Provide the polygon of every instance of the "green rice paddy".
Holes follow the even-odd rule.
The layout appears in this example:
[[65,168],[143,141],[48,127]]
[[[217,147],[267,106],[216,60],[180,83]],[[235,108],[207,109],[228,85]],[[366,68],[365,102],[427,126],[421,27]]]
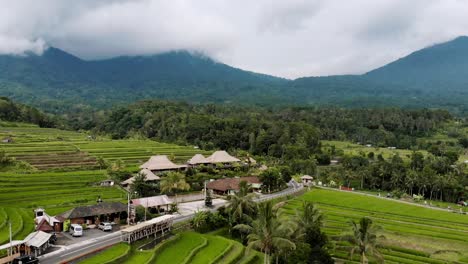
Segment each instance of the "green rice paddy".
[[[326,217],[324,231],[330,236],[335,238],[336,250],[333,254],[336,258],[349,260],[348,251],[349,245],[337,240],[339,236],[348,231],[350,227],[349,220],[357,221],[364,216],[372,218],[375,223],[383,228],[384,238],[382,242],[385,246],[382,252],[387,263],[450,263],[456,261],[460,263],[467,263],[462,260],[468,257],[468,216],[407,204],[385,199],[358,194],[324,189],[313,189],[313,190],[289,202],[281,209],[284,214],[289,215],[295,214],[296,210],[300,210],[303,200],[311,201],[317,204]],[[454,253],[447,256],[446,252]]]

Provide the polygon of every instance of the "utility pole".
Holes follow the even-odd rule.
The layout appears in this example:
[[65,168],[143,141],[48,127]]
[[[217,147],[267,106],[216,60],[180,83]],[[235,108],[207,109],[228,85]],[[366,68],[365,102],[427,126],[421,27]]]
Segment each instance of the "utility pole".
[[9,254],[12,255],[13,255],[12,240],[12,225],[10,220],[9,222],[9,236],[10,246],[10,250]]
[[146,198],[146,204],[144,217],[144,221],[148,220],[147,219],[146,215],[147,215],[148,202],[148,198]]
[[130,212],[131,214],[130,207],[130,193],[127,194],[128,200],[128,207],[127,220],[127,224],[130,225]]

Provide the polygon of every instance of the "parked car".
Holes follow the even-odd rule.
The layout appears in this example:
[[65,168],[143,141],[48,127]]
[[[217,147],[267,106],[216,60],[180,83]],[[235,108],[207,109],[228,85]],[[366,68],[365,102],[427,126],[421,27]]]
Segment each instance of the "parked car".
[[83,234],[83,229],[81,225],[76,224],[72,224],[69,231],[72,236],[76,237],[78,236],[82,236]]
[[14,259],[12,263],[15,264],[38,264],[39,262],[39,261],[36,257],[32,256],[25,255],[27,256],[21,256]]
[[100,229],[104,231],[112,231],[112,224],[108,222],[103,222],[99,224],[98,227]]

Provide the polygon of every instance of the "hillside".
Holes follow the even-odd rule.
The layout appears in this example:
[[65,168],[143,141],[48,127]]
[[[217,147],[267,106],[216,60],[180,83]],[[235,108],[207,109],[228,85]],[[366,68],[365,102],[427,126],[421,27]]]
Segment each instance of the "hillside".
[[53,112],[55,107],[66,108],[71,104],[85,104],[101,107],[107,107],[120,102],[129,102],[149,98],[166,98],[200,102],[227,102],[240,98],[253,102],[254,98],[263,98],[268,101],[268,95],[263,92],[266,88],[283,84],[286,80],[266,75],[245,71],[220,63],[200,54],[190,53],[186,51],[177,51],[152,56],[120,57],[95,61],[84,61],[59,49],[51,47],[41,55],[30,54],[26,56],[0,56],[0,94],[20,101],[32,103]]
[[0,95],[30,103],[52,112],[62,111],[76,105],[102,108],[143,99],[173,99],[199,103],[226,103],[268,105],[314,104],[353,107],[366,107],[383,106],[445,108],[457,113],[466,113],[468,109],[468,37],[460,37],[448,42],[436,45],[417,51],[405,57],[362,75],[353,75],[318,77],[306,77],[293,80],[289,80],[242,70],[216,61],[201,54],[184,51],[177,51],[148,56],[127,56],[100,60],[86,61],[53,47],[46,50],[43,55],[12,56],[8,55],[0,56]]

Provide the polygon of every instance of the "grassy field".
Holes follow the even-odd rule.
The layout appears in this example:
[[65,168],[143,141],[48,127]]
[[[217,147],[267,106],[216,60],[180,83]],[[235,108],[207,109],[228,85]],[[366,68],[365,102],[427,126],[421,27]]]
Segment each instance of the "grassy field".
[[[384,158],[390,158],[397,154],[404,159],[409,159],[412,152],[412,150],[404,149],[393,149],[374,147],[366,147],[365,145],[361,145],[345,141],[324,141],[326,140],[322,141],[322,147],[335,146],[337,150],[343,150],[345,155],[357,155],[361,153],[365,153],[366,155],[370,152],[374,152],[376,158],[381,153]],[[418,151],[426,155],[427,151],[423,150]]]
[[[311,201],[317,204],[326,217],[324,231],[332,237],[338,237],[349,230],[349,220],[356,221],[362,217],[367,216],[373,219],[375,223],[383,228],[383,234],[385,238],[381,241],[385,246],[383,253],[387,263],[447,263],[455,261],[459,263],[468,263],[464,261],[468,256],[468,216],[416,206],[379,198],[352,193],[321,189],[313,189],[313,190],[289,202],[282,208],[282,212],[287,215],[291,215],[300,209],[303,200]],[[349,245],[335,239],[336,251],[332,254],[338,258],[347,259],[347,249]]]

